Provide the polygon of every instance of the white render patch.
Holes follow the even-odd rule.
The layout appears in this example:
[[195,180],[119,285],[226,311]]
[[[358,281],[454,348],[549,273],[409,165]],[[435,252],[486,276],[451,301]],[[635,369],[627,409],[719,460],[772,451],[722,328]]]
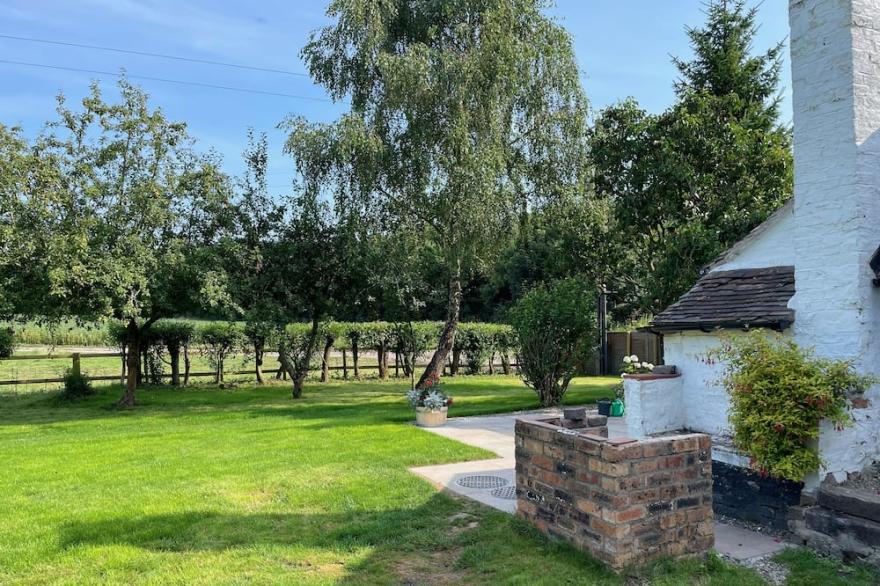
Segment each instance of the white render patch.
[[[711,362],[709,353],[721,347],[721,340],[717,333],[706,333],[695,331],[685,331],[680,333],[664,335],[664,360],[667,364],[676,365],[681,375],[681,407],[684,414],[684,427],[690,430],[707,433],[713,436],[721,436],[730,434],[728,415],[730,403],[728,395],[720,384],[723,368],[717,363]],[[737,335],[736,331],[731,331],[730,335]]]
[[654,434],[682,430],[685,426],[685,416],[686,410],[682,408],[682,377],[648,379],[633,377],[624,377],[624,385],[626,413],[627,435],[635,439],[641,439]]
[[795,262],[795,256],[792,244],[794,228],[794,207],[793,202],[789,201],[743,239],[731,248],[711,265],[711,271],[715,271],[782,266],[793,266]]

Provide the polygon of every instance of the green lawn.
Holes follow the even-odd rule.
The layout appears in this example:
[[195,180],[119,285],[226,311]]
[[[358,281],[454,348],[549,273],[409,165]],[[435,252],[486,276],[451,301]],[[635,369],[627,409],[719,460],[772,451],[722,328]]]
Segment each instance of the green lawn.
[[[58,404],[52,394],[10,394],[0,398],[0,583],[263,584],[513,583],[518,584],[625,584],[629,577],[610,574],[582,553],[546,540],[512,517],[442,494],[406,471],[408,467],[486,457],[491,454],[409,426],[412,417],[403,400],[403,382],[312,384],[301,401],[290,400],[287,386],[247,387],[224,391],[207,388],[143,390],[138,409],[120,412],[111,407],[121,390],[103,387],[99,396],[74,405]],[[455,398],[454,415],[497,412],[535,407],[534,395],[512,377],[470,377],[449,382],[447,389]],[[635,577],[656,584],[759,584],[757,576],[711,558],[706,562],[658,563]],[[796,559],[799,575],[809,580],[814,567],[823,584],[858,584],[862,574],[846,576],[802,556]],[[569,403],[585,403],[607,394],[616,379],[577,379],[567,398]]]

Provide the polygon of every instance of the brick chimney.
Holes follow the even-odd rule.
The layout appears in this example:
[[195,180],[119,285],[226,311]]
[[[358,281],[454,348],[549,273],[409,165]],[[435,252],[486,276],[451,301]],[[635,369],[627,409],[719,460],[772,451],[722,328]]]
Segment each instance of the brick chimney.
[[[880,289],[874,286],[869,261],[880,244],[880,0],[790,0],[789,9],[794,118],[794,206],[795,294],[789,304],[795,311],[794,336],[801,345],[814,348],[821,357],[854,358],[860,371],[880,372]],[[857,425],[841,433],[823,428],[818,447],[828,465],[808,486],[831,472],[839,479],[878,455],[876,440],[879,400],[876,387],[868,393],[872,407],[855,411]]]

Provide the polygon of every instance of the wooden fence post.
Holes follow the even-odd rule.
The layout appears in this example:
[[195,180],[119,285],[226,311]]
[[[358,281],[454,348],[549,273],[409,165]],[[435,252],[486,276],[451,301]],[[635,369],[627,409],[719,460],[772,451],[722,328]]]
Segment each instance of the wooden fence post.
[[76,352],[71,354],[72,360],[72,367],[71,371],[74,376],[81,376],[81,358],[80,353]]

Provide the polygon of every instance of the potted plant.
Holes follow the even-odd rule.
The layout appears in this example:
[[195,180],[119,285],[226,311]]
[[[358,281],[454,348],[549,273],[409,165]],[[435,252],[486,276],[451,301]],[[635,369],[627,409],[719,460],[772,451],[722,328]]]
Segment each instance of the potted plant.
[[439,382],[428,379],[423,389],[413,389],[407,392],[407,398],[411,406],[415,409],[417,425],[423,427],[434,427],[441,426],[446,422],[448,408],[453,402],[452,398],[444,393]]
[[[621,377],[621,381],[616,385],[615,390],[616,397],[613,401],[609,401],[606,407],[608,416],[617,417],[623,416],[625,412],[624,401],[624,388],[623,379],[626,375],[637,374],[648,374],[652,372],[654,368],[653,364],[646,362],[641,362],[638,356],[634,354],[623,358],[623,364]],[[601,408],[600,404],[600,414],[603,414]]]

